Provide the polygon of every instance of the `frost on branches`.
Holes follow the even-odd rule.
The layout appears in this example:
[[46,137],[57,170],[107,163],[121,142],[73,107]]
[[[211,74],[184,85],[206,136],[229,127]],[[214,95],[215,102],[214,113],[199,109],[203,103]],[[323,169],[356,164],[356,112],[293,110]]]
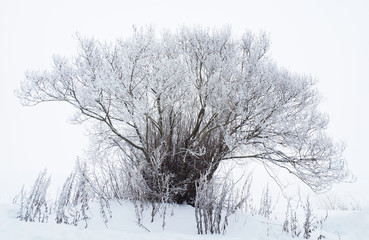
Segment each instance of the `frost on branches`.
[[164,191],[168,202],[194,204],[196,195],[196,184],[205,173],[210,181],[221,162],[236,159],[247,161],[251,159],[260,161],[269,166],[275,165],[285,169],[316,191],[328,188],[334,182],[342,181],[350,174],[341,155],[343,150],[342,144],[335,144],[324,132],[328,122],[327,116],[317,111],[320,98],[315,86],[315,81],[309,76],[293,73],[277,66],[268,56],[269,40],[266,34],[255,35],[247,31],[239,40],[232,37],[229,28],[211,31],[205,29],[183,27],[174,33],[166,32],[157,37],[152,29],[135,29],[130,37],[111,43],[104,43],[78,36],[79,47],[77,56],[70,59],[58,56],[53,58],[54,65],[52,70],[45,72],[28,72],[17,94],[26,106],[51,101],[62,101],[73,105],[78,111],[74,119],[78,124],[88,120],[95,122],[92,132],[95,141],[96,153],[107,157],[112,156],[125,173],[140,177],[140,186],[145,188],[145,196],[153,202],[162,200]]

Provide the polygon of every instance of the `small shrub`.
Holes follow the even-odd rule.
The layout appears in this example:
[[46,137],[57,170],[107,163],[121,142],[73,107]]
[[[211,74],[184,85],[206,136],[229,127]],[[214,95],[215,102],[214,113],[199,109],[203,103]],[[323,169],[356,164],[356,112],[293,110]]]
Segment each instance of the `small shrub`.
[[23,186],[21,193],[18,196],[18,200],[20,205],[20,209],[18,213],[18,217],[21,221],[38,222],[48,222],[49,213],[49,209],[50,207],[47,200],[46,201],[47,190],[49,186],[50,182],[50,177],[47,176],[47,172],[45,168],[45,170],[41,171],[36,179],[30,192],[26,193]]
[[235,182],[231,181],[229,177],[229,173],[227,173],[224,178],[222,178],[217,181],[213,178],[209,180],[206,174],[202,176],[196,185],[195,213],[198,232],[198,234],[224,234],[228,225],[228,218],[238,210],[245,206],[250,195],[251,175],[247,177],[242,187],[241,191],[237,191]]

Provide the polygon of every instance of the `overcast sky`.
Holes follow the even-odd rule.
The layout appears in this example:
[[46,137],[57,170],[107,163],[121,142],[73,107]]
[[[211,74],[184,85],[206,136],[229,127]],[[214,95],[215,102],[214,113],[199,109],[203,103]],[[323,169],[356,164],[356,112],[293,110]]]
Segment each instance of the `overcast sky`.
[[166,28],[175,29],[181,25],[195,25],[215,27],[230,25],[235,35],[241,33],[246,29],[254,32],[265,31],[270,34],[272,43],[271,54],[277,63],[293,71],[310,74],[319,80],[318,88],[325,99],[321,109],[330,115],[329,134],[338,140],[344,140],[347,145],[345,155],[351,169],[358,179],[354,184],[334,187],[334,191],[344,191],[363,201],[368,201],[369,193],[366,189],[369,182],[369,159],[367,155],[369,128],[369,1],[363,0],[340,1],[336,0],[313,1],[285,0],[231,1],[197,0],[175,1],[149,0],[145,1],[103,0],[65,0],[61,1],[43,0],[0,0],[0,173],[0,201],[9,201],[20,189],[23,184],[30,186],[40,170],[46,167],[52,173],[54,184],[60,184],[72,169],[77,156],[81,156],[88,143],[83,127],[69,124],[68,120],[74,112],[72,108],[63,104],[45,104],[30,108],[21,106],[14,94],[27,69],[35,70],[48,68],[51,64],[51,55],[56,54],[70,56],[76,53],[76,42],[73,36],[76,32],[102,40],[113,40],[131,33],[132,25],[143,26],[152,23],[157,29]]

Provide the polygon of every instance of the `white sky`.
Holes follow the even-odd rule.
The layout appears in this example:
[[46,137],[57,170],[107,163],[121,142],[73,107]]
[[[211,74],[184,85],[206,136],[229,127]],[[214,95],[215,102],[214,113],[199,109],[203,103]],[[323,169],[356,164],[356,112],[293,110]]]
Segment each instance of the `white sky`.
[[353,172],[358,180],[353,184],[336,187],[335,191],[345,191],[364,201],[369,201],[369,191],[366,190],[369,183],[369,159],[367,155],[369,130],[369,6],[369,1],[364,0],[338,1],[286,0],[280,1],[270,0],[240,1],[228,0],[224,1],[198,0],[175,1],[153,0],[141,1],[107,0],[101,1],[85,0],[81,1],[73,0],[54,1],[50,0],[0,0],[0,201],[10,201],[23,184],[30,186],[41,169],[47,167],[52,174],[55,185],[60,185],[72,168],[77,157],[82,155],[87,143],[83,127],[69,124],[68,120],[74,111],[67,105],[50,103],[31,108],[21,106],[14,94],[27,69],[35,70],[48,68],[51,64],[51,55],[56,54],[70,56],[76,53],[76,42],[72,35],[78,31],[83,35],[92,36],[102,40],[111,40],[130,33],[133,25],[141,26],[149,24],[153,24],[159,29],[164,27],[174,29],[181,24],[220,27],[227,24],[231,25],[235,34],[241,33],[246,29],[256,32],[264,30],[270,34],[272,42],[272,56],[280,66],[284,66],[293,71],[311,74],[319,80],[319,89],[325,99],[322,109],[330,115],[329,133],[337,139],[345,140],[347,147],[345,155]]

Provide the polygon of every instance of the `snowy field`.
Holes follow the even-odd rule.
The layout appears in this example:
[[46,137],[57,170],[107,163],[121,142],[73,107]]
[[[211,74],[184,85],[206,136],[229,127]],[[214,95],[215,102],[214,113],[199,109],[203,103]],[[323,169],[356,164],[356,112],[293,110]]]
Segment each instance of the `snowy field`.
[[[152,224],[150,221],[150,212],[145,212],[146,216],[143,223],[147,230],[137,225],[134,208],[130,203],[125,202],[120,204],[114,202],[111,207],[113,215],[112,219],[105,225],[100,216],[98,205],[91,205],[89,214],[91,218],[88,222],[88,229],[84,228],[85,224],[81,222],[79,226],[75,226],[60,224],[56,224],[51,215],[48,223],[38,223],[22,222],[17,219],[18,206],[9,204],[0,204],[0,240],[56,240],[60,239],[77,240],[96,240],[101,239],[120,240],[124,239],[131,240],[139,239],[162,240],[181,240],[187,239],[191,240],[200,239],[227,239],[231,240],[236,239],[258,240],[267,239],[276,240],[303,239],[302,234],[297,238],[293,238],[289,235],[282,232],[283,216],[277,219],[268,220],[258,215],[252,215],[245,213],[239,213],[231,217],[229,226],[225,235],[197,235],[196,225],[194,211],[191,206],[174,206],[169,208],[166,220],[165,230],[162,229],[162,220],[159,216]],[[317,228],[312,234],[310,239],[317,239],[322,234],[328,240],[364,240],[369,238],[369,212],[367,209],[360,211],[330,211],[327,219],[323,224],[323,229]]]

